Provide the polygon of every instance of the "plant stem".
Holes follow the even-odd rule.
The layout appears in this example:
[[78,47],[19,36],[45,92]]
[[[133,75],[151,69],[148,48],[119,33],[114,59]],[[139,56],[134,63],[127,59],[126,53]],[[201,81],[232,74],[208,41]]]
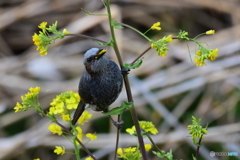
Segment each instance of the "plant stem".
[[132,61],[134,62],[129,63],[132,65],[139,59],[147,52],[152,48],[150,47],[147,48],[147,49],[142,52],[144,53],[142,53],[134,60]]
[[[94,156],[82,142],[77,138],[76,139],[77,141],[88,154],[90,156],[95,160],[97,160]],[[58,125],[65,131],[70,135],[73,136],[75,136],[73,133],[64,126],[57,121],[54,122]]]
[[201,142],[202,140],[203,134],[202,134],[199,140],[196,152],[195,157],[196,158],[198,158],[199,154],[198,156],[199,153],[199,150],[201,146]]
[[157,149],[160,153],[161,151],[158,147],[154,142],[151,137],[150,137],[148,133],[146,133],[146,134],[148,138],[155,148],[157,148]]
[[[114,31],[114,29],[112,25],[112,19],[110,5],[110,0],[106,0],[106,5],[108,14],[109,22],[109,23],[111,34],[113,41],[113,47],[114,49],[120,65],[121,69],[123,68],[123,62],[121,56],[121,55],[118,48]],[[144,146],[143,137],[142,139],[140,126],[138,120],[138,119],[134,106],[130,108],[130,110],[133,120],[134,124],[136,128],[138,139],[140,146],[140,150],[142,154],[143,160],[148,160]],[[123,75],[126,91],[127,92],[128,102],[133,102],[133,98],[131,92],[130,84],[128,79],[128,75]]]
[[[117,131],[116,145],[115,148],[114,160],[117,160],[117,151],[119,143],[120,131],[121,130],[120,127]],[[121,120],[121,115],[118,115],[118,122],[122,121]]]
[[77,36],[89,39],[97,41],[104,43],[109,43],[105,41],[97,38],[85,35],[81,34],[65,34],[65,36]]
[[119,24],[128,28],[129,28],[133,30],[141,35],[150,42],[153,40],[150,39],[144,34],[135,28],[129,25],[122,23],[118,22],[118,24]]

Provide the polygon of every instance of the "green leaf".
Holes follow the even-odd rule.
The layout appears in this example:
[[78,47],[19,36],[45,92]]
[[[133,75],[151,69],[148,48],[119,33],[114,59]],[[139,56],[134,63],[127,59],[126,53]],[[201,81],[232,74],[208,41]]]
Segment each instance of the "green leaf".
[[195,156],[193,154],[192,156],[193,160],[197,160]]
[[116,21],[111,21],[111,26],[115,28],[116,29],[123,29],[124,27]]
[[121,106],[119,107],[114,108],[107,112],[106,112],[102,114],[109,115],[118,115],[123,113],[123,111],[124,111],[128,108],[133,106],[133,103],[129,102],[127,102],[123,101]]
[[139,68],[141,66],[142,62],[142,59],[144,58],[142,58],[138,60],[133,64],[130,64],[124,63],[123,66],[124,69],[132,69]]
[[99,45],[106,46],[113,46],[114,41],[111,39],[110,40],[108,43],[101,42],[94,40],[92,41],[96,41]]
[[157,151],[159,152],[152,151],[154,155],[155,155],[160,158],[164,158],[168,160],[173,160],[172,150],[170,149],[171,150],[167,153],[166,154],[164,150]]

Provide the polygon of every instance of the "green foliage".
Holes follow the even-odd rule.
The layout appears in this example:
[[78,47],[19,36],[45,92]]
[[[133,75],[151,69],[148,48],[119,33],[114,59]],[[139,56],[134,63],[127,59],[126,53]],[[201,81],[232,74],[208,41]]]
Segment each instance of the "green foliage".
[[106,43],[94,40],[92,40],[96,42],[100,45],[105,46],[113,46],[114,41],[112,40],[114,39],[110,39],[109,42]]
[[167,160],[173,160],[172,150],[170,148],[170,151],[166,153],[166,152],[162,150],[157,152],[153,151],[152,151],[154,155],[155,155],[160,158],[165,158]]
[[129,102],[123,101],[121,106],[120,107],[116,107],[107,112],[103,113],[103,114],[108,115],[117,115],[121,114],[128,108],[132,107],[133,105],[134,104]]
[[135,62],[136,63],[130,64],[124,63],[123,65],[123,69],[127,70],[130,69],[135,69],[140,67],[142,63],[142,59],[144,58],[140,58],[140,59]]
[[123,29],[124,27],[116,21],[111,21],[111,26],[115,28],[116,29]]

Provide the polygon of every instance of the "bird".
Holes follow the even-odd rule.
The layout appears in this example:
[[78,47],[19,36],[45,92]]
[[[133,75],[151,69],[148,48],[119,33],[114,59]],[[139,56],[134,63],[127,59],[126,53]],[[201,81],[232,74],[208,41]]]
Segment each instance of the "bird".
[[[118,97],[122,89],[123,83],[123,78],[121,70],[115,62],[107,58],[104,54],[108,51],[106,49],[96,48],[90,48],[84,55],[84,60],[83,62],[85,67],[79,83],[79,87],[78,90],[80,98],[80,101],[72,119],[72,125],[75,125],[78,120],[87,106],[96,111],[108,112],[109,107]],[[115,121],[110,117],[110,118],[116,127]]]

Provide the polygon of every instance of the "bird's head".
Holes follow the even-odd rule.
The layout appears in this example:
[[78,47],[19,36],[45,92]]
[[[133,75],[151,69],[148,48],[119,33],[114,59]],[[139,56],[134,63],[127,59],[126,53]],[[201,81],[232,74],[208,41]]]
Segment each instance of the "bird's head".
[[107,50],[105,49],[93,48],[89,50],[84,54],[84,63],[86,70],[89,74],[94,74],[99,73],[105,70],[107,66],[109,61],[106,56],[103,55],[105,54]]

